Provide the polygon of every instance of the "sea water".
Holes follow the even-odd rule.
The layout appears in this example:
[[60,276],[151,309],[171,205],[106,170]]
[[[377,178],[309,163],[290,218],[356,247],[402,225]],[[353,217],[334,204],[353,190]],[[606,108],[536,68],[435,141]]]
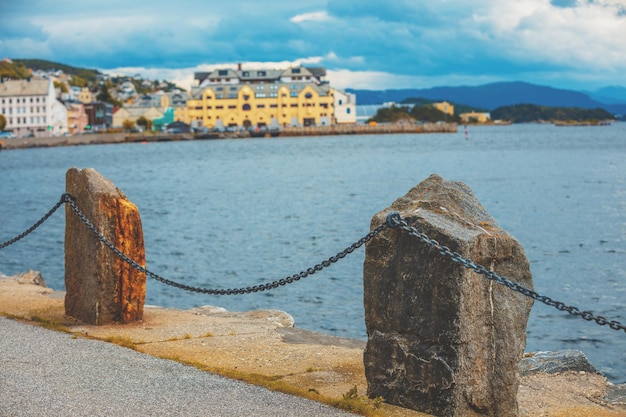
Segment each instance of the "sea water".
[[[33,224],[56,203],[65,189],[65,173],[70,167],[93,168],[112,181],[138,206],[142,218],[148,268],[163,277],[189,285],[211,288],[238,288],[266,283],[296,274],[339,252],[369,232],[371,218],[432,173],[467,184],[497,223],[520,241],[530,261],[536,292],[626,324],[626,123],[616,123],[609,126],[571,127],[532,124],[468,128],[467,138],[461,128],[457,134],[420,134],[219,140],[25,149],[0,152],[0,243],[9,240]],[[146,304],[185,309],[203,305],[218,305],[233,311],[276,309],[290,313],[299,327],[346,337],[365,339],[362,275],[364,252],[362,248],[330,267],[299,282],[266,292],[232,296],[210,296],[182,291],[149,279]],[[528,325],[527,351],[581,349],[612,382],[626,382],[626,334],[575,317],[535,302]],[[30,236],[0,251],[0,272],[10,275],[31,269],[41,271],[48,285],[56,290],[64,290],[63,269],[64,210],[60,211]]]

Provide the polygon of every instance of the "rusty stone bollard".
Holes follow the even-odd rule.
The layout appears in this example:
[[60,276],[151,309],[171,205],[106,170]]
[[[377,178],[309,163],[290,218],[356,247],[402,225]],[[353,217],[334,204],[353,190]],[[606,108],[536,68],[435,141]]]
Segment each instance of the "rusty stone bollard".
[[[142,320],[146,291],[146,276],[121,259],[102,243],[75,213],[66,205],[65,260],[65,284],[66,288],[65,305],[66,314],[89,324],[101,325],[114,322],[127,323]],[[117,248],[137,263],[145,267],[145,253],[141,221],[137,207],[110,181],[91,168],[80,170],[72,167],[66,173],[66,191],[76,198],[76,204],[98,231]]]
[[[519,415],[517,400],[519,382],[518,367],[526,344],[526,325],[533,301],[456,263],[399,229],[385,231],[367,244],[364,268],[364,290],[365,316],[368,338],[364,359],[369,397],[382,397],[389,403],[439,416],[453,417],[470,416],[515,417]],[[384,222],[389,211],[398,211],[402,217],[421,232],[465,257],[527,288],[533,288],[532,277],[524,250],[515,239],[499,227],[464,184],[446,181],[436,175],[432,175],[372,219],[372,229]]]

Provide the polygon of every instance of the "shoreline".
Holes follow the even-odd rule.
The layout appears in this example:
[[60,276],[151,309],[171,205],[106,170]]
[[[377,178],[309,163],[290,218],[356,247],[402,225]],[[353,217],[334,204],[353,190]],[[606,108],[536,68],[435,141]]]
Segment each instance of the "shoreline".
[[[363,408],[364,415],[402,417],[424,417],[428,414],[384,404],[376,404],[365,397],[367,386],[363,366],[363,354],[364,342],[327,335],[298,328],[289,313],[273,310],[230,312],[218,307],[207,306],[188,310],[178,310],[146,305],[143,321],[125,325],[118,324],[98,326],[86,325],[66,316],[64,310],[64,293],[30,282],[19,275],[8,277],[0,275],[0,315],[50,329],[69,333],[76,337],[93,339],[116,344],[153,356],[172,360],[233,379],[241,380],[275,390],[329,404],[339,408],[350,407],[345,402],[348,393],[356,391],[354,400]],[[575,415],[583,417],[605,417],[626,416],[626,385],[613,386],[602,375],[586,371],[575,370],[550,374],[536,371],[521,376],[518,398],[521,417]]]
[[[156,134],[96,133],[68,136],[56,136],[7,139],[0,141],[0,150],[9,150],[48,147],[133,143],[147,143],[177,141],[240,139],[260,138],[251,135],[247,130],[238,132],[223,132],[172,134]],[[310,127],[302,127],[282,128],[279,136],[272,136],[269,132],[263,137],[267,138],[274,137],[278,138],[291,137],[356,135],[385,134],[412,134],[435,133],[457,133],[458,126],[454,123],[426,123],[422,124],[394,124],[362,125],[345,125]]]

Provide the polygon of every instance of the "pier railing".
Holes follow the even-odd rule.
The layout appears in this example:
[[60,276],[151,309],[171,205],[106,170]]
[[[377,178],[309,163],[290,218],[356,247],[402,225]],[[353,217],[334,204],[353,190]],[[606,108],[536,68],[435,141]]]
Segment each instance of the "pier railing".
[[[342,251],[300,272],[278,280],[248,287],[227,289],[195,287],[163,277],[146,268],[143,234],[137,209],[115,186],[92,169],[79,170],[72,168],[67,172],[68,192],[41,219],[18,236],[0,244],[0,249],[13,245],[36,230],[62,206],[66,204],[65,270],[66,293],[65,302],[66,314],[89,324],[126,323],[142,319],[146,277],[182,290],[215,295],[232,295],[273,290],[299,281],[331,266],[365,244],[364,284],[365,318],[369,338],[363,355],[369,396],[380,397],[393,404],[441,416],[517,415],[518,367],[525,347],[527,322],[532,302],[537,301],[579,318],[626,333],[625,324],[540,294],[534,290],[528,262],[519,243],[498,227],[464,184],[446,181],[434,174],[374,217],[369,232]],[[489,268],[474,260],[470,256],[489,264]],[[437,234],[439,241],[429,237],[431,233]],[[509,278],[497,271],[510,272]]]

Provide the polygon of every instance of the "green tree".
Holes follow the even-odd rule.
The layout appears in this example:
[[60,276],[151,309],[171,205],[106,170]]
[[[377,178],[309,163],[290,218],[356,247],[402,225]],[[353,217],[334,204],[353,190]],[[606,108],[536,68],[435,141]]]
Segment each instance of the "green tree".
[[88,86],[88,84],[89,84],[87,80],[77,75],[73,75],[70,79],[69,82],[70,86],[74,86],[82,88]]
[[96,96],[96,100],[98,101],[105,102],[112,104],[114,106],[118,107],[122,107],[122,103],[111,96],[109,89],[107,84],[102,84],[99,92]]
[[144,131],[147,131],[152,129],[152,122],[153,121],[149,120],[143,116],[142,116],[137,119],[137,125],[142,127]]
[[126,131],[129,131],[135,128],[135,123],[127,119],[125,120],[124,120],[122,124],[122,128]]
[[0,78],[20,79],[24,79],[32,76],[30,72],[23,64],[15,62],[0,61]]
[[66,84],[61,82],[55,81],[53,83],[55,88],[59,88],[60,89],[62,93],[68,93],[68,89]]
[[6,126],[6,119],[1,113],[0,115],[0,131],[3,131]]
[[409,115],[410,111],[409,107],[400,107],[392,106],[390,107],[384,107],[380,108],[374,116],[369,120],[379,123],[394,123],[400,120],[406,119],[410,119],[412,117]]

